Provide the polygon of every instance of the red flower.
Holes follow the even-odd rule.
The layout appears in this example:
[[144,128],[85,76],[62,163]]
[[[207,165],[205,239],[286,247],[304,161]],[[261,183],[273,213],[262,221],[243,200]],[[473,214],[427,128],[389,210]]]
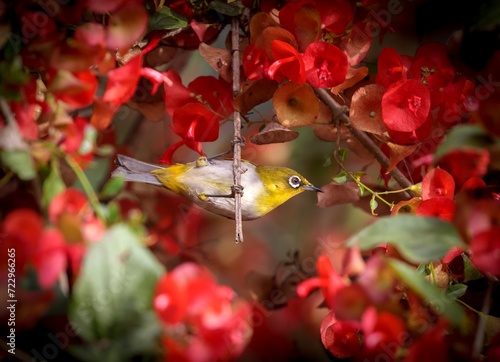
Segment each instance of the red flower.
[[184,139],[170,146],[165,152],[160,160],[160,163],[162,163],[170,165],[172,164],[173,156],[176,150],[185,145],[191,149],[197,152],[201,155],[205,155],[204,154],[202,150],[202,146],[200,142],[190,141]]
[[353,17],[353,11],[350,2],[346,0],[314,0],[314,6],[317,8],[321,18],[322,27],[335,34],[341,34],[345,32],[347,26],[351,21]]
[[[154,308],[162,321],[171,331],[163,341],[167,348],[174,348],[168,350],[178,360],[222,360],[233,359],[241,353],[248,342],[251,334],[249,319],[251,310],[250,305],[243,301],[235,299],[235,294],[232,289],[217,284],[211,274],[205,269],[195,263],[187,262],[180,265],[161,278],[157,285],[154,298]],[[182,324],[184,328],[171,328]]]
[[193,94],[200,96],[200,101],[214,112],[223,118],[230,117],[233,111],[233,103],[231,85],[222,78],[216,78],[212,76],[199,76],[190,83],[187,88]]
[[360,327],[359,322],[351,321],[337,321],[333,312],[330,312],[323,320],[320,328],[321,340],[325,348],[337,358],[348,358],[357,355],[361,350],[359,334],[360,332]]
[[333,307],[334,299],[338,291],[346,285],[345,281],[334,269],[329,259],[326,255],[322,255],[317,259],[316,266],[319,276],[302,281],[296,288],[297,295],[303,298],[310,294],[315,288],[320,288],[325,299],[325,302],[331,310]]
[[404,56],[400,56],[392,47],[388,47],[381,50],[378,60],[378,71],[376,77],[376,82],[387,88],[398,81],[408,79],[408,69],[411,65],[411,58]]
[[293,46],[286,42],[279,40],[274,40],[271,44],[271,49],[274,60],[267,72],[267,76],[271,79],[280,81],[280,75],[288,78],[293,82],[299,84],[305,83],[306,78],[304,62],[302,56]]
[[188,141],[203,142],[209,142],[217,140],[219,133],[219,122],[222,118],[200,103],[192,103],[181,107],[176,110],[173,115],[173,123],[175,132],[180,136]]
[[319,88],[326,88],[333,87],[345,81],[346,75],[349,69],[348,59],[345,53],[335,46],[325,42],[318,41],[310,44],[306,49],[304,55],[304,63],[307,81],[313,86]]
[[494,226],[489,229],[478,233],[473,237],[471,242],[472,262],[483,272],[498,277],[500,276],[500,226]]
[[424,200],[436,197],[446,197],[453,200],[455,188],[455,183],[453,177],[446,171],[440,168],[434,168],[426,174],[422,181],[422,196],[423,200]]
[[83,107],[88,105],[92,102],[97,85],[97,80],[94,74],[90,71],[88,71],[73,73],[63,70],[59,70],[48,86],[48,90],[53,93],[56,98],[73,107]]
[[245,49],[243,56],[242,63],[245,75],[248,79],[252,80],[256,80],[263,79],[267,73],[270,63],[270,62],[265,51],[251,44]]
[[164,83],[164,101],[167,112],[172,115],[177,108],[179,108],[187,103],[196,102],[194,96],[183,84],[181,78],[175,70],[171,69],[164,73],[165,82]]
[[430,108],[430,96],[426,87],[420,82],[416,80],[400,80],[389,87],[382,98],[382,113],[384,122],[390,130],[402,132],[411,132],[415,131],[424,124],[429,114]]
[[48,209],[49,219],[52,223],[56,224],[63,234],[66,241],[70,243],[81,243],[85,241],[99,241],[103,234],[105,226],[95,215],[92,210],[85,195],[80,190],[69,188],[55,196],[52,200]]
[[415,342],[409,348],[407,357],[405,358],[405,362],[437,361],[449,361],[448,348],[448,344],[445,337],[447,323],[442,321],[424,334]]
[[398,349],[402,346],[403,338],[406,334],[405,322],[399,317],[389,312],[383,311],[378,313],[374,306],[367,308],[364,314],[361,322],[363,335],[363,354],[369,359],[381,353],[387,361],[395,360],[398,354]]
[[456,187],[461,188],[464,183],[471,177],[482,177],[486,173],[490,158],[488,150],[484,149],[457,149],[450,152],[438,160],[438,163],[441,168],[449,172],[453,177],[456,183]]
[[416,210],[416,214],[422,216],[437,217],[443,220],[452,221],[455,213],[456,206],[455,202],[451,199],[447,197],[442,196],[428,199],[422,201]]

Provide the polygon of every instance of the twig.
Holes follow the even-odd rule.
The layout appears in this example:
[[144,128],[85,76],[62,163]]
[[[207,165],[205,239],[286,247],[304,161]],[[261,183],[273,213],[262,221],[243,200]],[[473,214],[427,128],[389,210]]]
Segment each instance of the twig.
[[486,324],[486,317],[489,315],[492,294],[493,286],[493,281],[488,279],[488,285],[486,293],[484,299],[482,309],[480,314],[479,312],[479,320],[475,336],[473,347],[473,356],[478,357],[480,356],[484,345],[485,334]]
[[[390,166],[390,161],[387,157],[370,137],[364,132],[353,127],[347,114],[348,108],[337,103],[326,90],[322,89],[313,88],[318,98],[326,104],[333,113],[334,120],[337,120],[345,126],[375,158],[386,170]],[[408,188],[412,186],[412,184],[402,173],[398,168],[394,168],[391,172],[391,175],[402,188]],[[406,191],[413,195],[412,191]]]
[[[241,198],[243,194],[243,188],[241,185],[241,146],[242,142],[241,131],[241,117],[239,112],[235,110],[233,114],[234,136],[232,143],[233,149],[233,184],[232,191],[234,195],[235,205],[235,225],[236,229],[235,234],[235,241],[238,243],[243,241],[241,206]],[[231,32],[232,30],[232,54],[233,90],[233,99],[239,94],[240,86],[240,68],[239,33],[239,19],[235,16],[232,20]]]

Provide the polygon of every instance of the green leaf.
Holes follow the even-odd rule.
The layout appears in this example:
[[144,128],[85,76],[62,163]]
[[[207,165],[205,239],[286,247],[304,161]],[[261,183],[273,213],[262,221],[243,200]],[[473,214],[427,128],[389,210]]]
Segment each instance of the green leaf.
[[61,177],[59,167],[59,162],[55,158],[51,163],[51,169],[49,174],[45,180],[43,184],[42,192],[43,204],[46,208],[53,198],[58,194],[63,191],[66,187]]
[[111,198],[115,196],[122,190],[124,185],[125,185],[125,181],[124,178],[119,177],[116,177],[112,178],[104,185],[102,190],[100,194],[101,197],[107,199],[107,198]]
[[438,148],[435,153],[434,159],[437,161],[443,156],[456,149],[473,148],[483,148],[494,143],[491,135],[478,125],[464,125],[453,127],[442,144]]
[[452,299],[456,299],[459,298],[464,295],[467,289],[467,285],[461,284],[456,284],[450,286],[446,289],[445,294],[448,298]]
[[412,267],[401,261],[394,259],[387,259],[386,261],[388,265],[402,282],[410,289],[430,305],[435,312],[444,316],[455,326],[464,326],[466,321],[466,315],[461,306],[454,300],[447,296],[445,291],[427,281],[422,275]]
[[214,0],[209,3],[209,4],[208,8],[217,12],[224,15],[231,16],[239,16],[242,12],[244,8],[244,7],[239,1],[235,1],[228,3],[226,1],[218,0]]
[[[100,355],[107,356],[109,361],[129,360],[132,355],[153,350],[160,327],[152,309],[152,299],[156,282],[165,271],[150,251],[141,244],[137,236],[127,225],[118,224],[109,229],[101,241],[93,245],[87,253],[79,276],[75,284],[69,312],[70,321],[81,337],[93,348],[97,348]],[[105,339],[108,343],[96,343]]]
[[431,271],[428,265],[424,263],[421,263],[416,270],[424,276],[426,276],[430,275]]
[[183,28],[187,26],[188,22],[186,18],[174,11],[170,8],[165,6],[158,11],[153,14],[150,18],[148,26],[149,31],[156,30],[169,30]]
[[34,179],[36,175],[34,164],[29,152],[21,150],[11,150],[7,151],[2,151],[0,155],[1,160],[2,164],[6,166],[10,169],[22,180],[26,181]]
[[468,256],[464,253],[462,253],[462,257],[464,262],[464,282],[467,282],[480,279],[484,277],[482,273],[477,269]]
[[348,150],[344,149],[340,149],[337,151],[337,155],[343,163],[346,159],[348,155]]
[[396,247],[403,257],[409,261],[416,264],[427,263],[440,259],[454,246],[464,248],[468,248],[463,242],[453,225],[437,218],[421,217],[413,215],[406,215],[402,215],[381,217],[375,222],[354,235],[346,241],[346,246],[351,247],[357,245],[363,250],[369,250],[383,243],[387,242]]
[[347,172],[342,171],[333,177],[333,181],[338,182],[336,183],[342,184],[348,181],[348,177],[346,173]]
[[378,202],[374,199],[376,198],[371,198],[369,205],[370,203],[370,209],[373,215],[377,215],[375,213],[375,209],[376,210],[378,206]]

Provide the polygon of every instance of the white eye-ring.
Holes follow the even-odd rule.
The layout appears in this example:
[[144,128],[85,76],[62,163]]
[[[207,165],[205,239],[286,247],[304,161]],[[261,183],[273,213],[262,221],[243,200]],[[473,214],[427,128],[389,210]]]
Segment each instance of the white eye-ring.
[[289,185],[293,188],[297,188],[302,185],[302,181],[299,176],[293,175],[295,176],[291,176],[288,180]]

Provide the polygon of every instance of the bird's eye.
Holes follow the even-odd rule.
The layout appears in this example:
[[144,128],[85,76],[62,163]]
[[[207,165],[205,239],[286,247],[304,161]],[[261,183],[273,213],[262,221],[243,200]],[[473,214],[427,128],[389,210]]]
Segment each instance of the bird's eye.
[[300,177],[293,175],[295,176],[291,176],[288,180],[289,184],[292,188],[298,188],[302,183]]

